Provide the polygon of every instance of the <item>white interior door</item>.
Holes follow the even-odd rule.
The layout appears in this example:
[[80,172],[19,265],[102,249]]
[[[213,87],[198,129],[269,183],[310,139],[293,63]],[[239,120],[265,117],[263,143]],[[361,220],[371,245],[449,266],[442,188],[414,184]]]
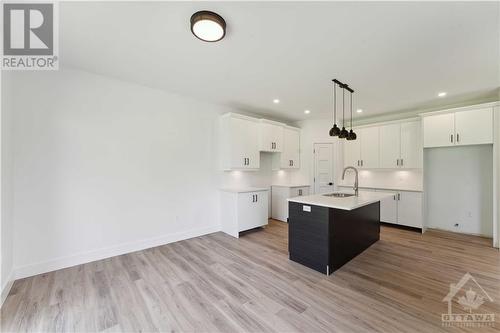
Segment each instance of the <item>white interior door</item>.
[[333,144],[331,143],[315,143],[314,146],[314,190],[316,194],[323,193],[333,192]]

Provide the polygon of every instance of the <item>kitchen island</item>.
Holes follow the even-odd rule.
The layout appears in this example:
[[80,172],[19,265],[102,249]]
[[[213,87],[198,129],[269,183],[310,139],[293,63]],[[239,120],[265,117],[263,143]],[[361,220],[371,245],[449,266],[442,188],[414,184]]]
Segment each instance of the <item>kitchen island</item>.
[[332,196],[337,194],[322,194],[297,197],[288,199],[289,209],[289,256],[290,260],[297,262],[323,273],[329,275],[379,240],[380,228],[380,200],[393,195],[389,193],[371,192],[363,192],[358,196],[352,195],[344,197]]

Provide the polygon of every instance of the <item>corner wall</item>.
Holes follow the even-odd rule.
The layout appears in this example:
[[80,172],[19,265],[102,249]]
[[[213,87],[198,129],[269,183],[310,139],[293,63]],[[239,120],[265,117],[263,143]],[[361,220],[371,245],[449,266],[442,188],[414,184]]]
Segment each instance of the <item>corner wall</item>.
[[6,298],[14,279],[13,272],[13,250],[14,227],[13,218],[13,179],[12,175],[13,169],[12,140],[12,114],[11,112],[12,108],[11,99],[5,99],[4,96],[11,94],[11,85],[6,82],[2,71],[0,71],[1,94],[0,103],[0,121],[1,119],[0,132],[1,149],[0,156],[1,157],[0,170],[0,231],[0,306]]

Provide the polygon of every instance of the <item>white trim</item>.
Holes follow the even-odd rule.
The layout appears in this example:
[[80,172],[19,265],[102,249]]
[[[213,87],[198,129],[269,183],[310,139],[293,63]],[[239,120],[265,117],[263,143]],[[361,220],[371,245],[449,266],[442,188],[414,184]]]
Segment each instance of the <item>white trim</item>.
[[1,308],[9,293],[13,285],[14,281],[14,273],[15,272],[11,271],[7,279],[7,282],[2,286],[0,294],[0,308]]
[[434,115],[450,113],[459,112],[481,108],[485,108],[499,106],[500,102],[496,101],[497,102],[492,102],[472,105],[441,110],[429,112],[419,113],[418,115],[421,117],[433,116]]
[[266,123],[278,126],[282,126],[283,127],[287,125],[285,124],[284,123],[272,120],[262,118],[258,120],[260,121],[258,122],[262,123]]
[[370,123],[362,124],[364,125],[353,126],[353,129],[367,128],[371,127],[382,126],[391,124],[395,124],[409,122],[417,121],[421,121],[420,117],[413,116],[413,117],[399,119],[395,120],[385,121],[381,121]]
[[78,265],[95,261],[111,257],[155,247],[163,245],[220,231],[220,225],[191,230],[186,232],[174,233],[162,236],[127,243],[92,251],[84,252],[69,256],[63,257],[28,265],[17,267],[14,270],[14,278],[18,279],[48,272]]

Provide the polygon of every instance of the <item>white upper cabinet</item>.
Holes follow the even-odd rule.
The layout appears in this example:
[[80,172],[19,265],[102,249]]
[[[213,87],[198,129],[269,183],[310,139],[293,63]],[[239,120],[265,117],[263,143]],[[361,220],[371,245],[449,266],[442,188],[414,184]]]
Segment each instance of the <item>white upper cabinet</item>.
[[300,166],[300,129],[295,127],[285,126],[283,129],[283,147],[282,151],[280,155],[280,168],[291,168],[298,169]]
[[357,135],[359,139],[354,141],[360,140],[360,146],[361,150],[360,157],[360,168],[379,168],[379,127],[369,127],[360,129]]
[[421,128],[419,121],[411,121],[409,122],[397,123],[380,126],[380,168],[422,168],[422,162]]
[[425,116],[423,118],[423,124],[424,148],[435,147],[441,147],[459,145],[490,144],[493,143],[493,107],[483,108],[442,114]]
[[449,146],[454,144],[454,123],[455,117],[453,113],[449,113],[447,114],[442,114],[433,116],[425,117],[423,119],[424,143],[424,147],[438,147]]
[[259,147],[260,151],[271,152],[282,152],[283,146],[284,124],[264,119],[260,119],[259,130]]
[[380,139],[380,168],[396,168],[400,167],[401,153],[401,124],[398,123],[394,124],[385,125],[381,126],[379,131]]
[[455,143],[458,145],[463,145],[486,144],[493,142],[493,115],[492,108],[486,108],[482,109],[479,109],[468,111],[459,112],[455,113]]
[[405,122],[401,123],[401,137],[400,141],[401,145],[401,159],[399,167],[404,168],[423,168],[423,149],[422,144],[421,125],[421,121],[412,121],[410,122]]
[[421,128],[420,121],[414,121],[399,122],[383,125],[366,127],[356,129],[358,139],[353,141],[344,141],[344,166],[353,166],[359,168],[375,169],[376,168],[422,168],[422,159]]
[[346,141],[348,140],[343,141],[344,157],[344,166],[347,167],[347,166],[360,167],[361,153],[360,137],[359,133],[357,134],[358,138],[357,140],[350,141]]
[[346,141],[343,142],[344,150],[344,163],[345,167],[350,166],[361,168],[379,168],[379,131],[378,127],[369,127],[365,128],[354,129],[357,135],[357,140],[347,141],[349,140],[341,139]]
[[256,119],[236,114],[229,113],[221,116],[221,145],[222,167],[224,170],[245,169],[258,169],[260,166],[260,156],[258,144],[259,140],[259,121]]

